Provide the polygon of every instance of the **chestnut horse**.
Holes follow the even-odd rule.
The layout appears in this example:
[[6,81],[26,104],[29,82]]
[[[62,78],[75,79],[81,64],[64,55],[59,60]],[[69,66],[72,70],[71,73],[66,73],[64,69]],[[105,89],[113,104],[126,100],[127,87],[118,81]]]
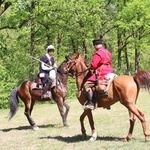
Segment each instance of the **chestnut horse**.
[[[67,121],[67,117],[69,110],[70,107],[69,106],[65,100],[65,98],[68,92],[67,85],[68,74],[65,73],[63,69],[66,64],[65,60],[59,67],[58,67],[56,76],[57,76],[58,81],[57,83],[51,90],[49,98],[41,98],[41,97],[43,90],[35,89],[33,88],[36,86],[35,79],[27,80],[23,81],[18,87],[13,89],[10,95],[10,100],[9,98],[10,104],[10,110],[8,118],[10,120],[16,113],[18,106],[18,97],[23,101],[25,106],[25,110],[24,114],[25,114],[28,120],[28,121],[33,129],[34,130],[40,129],[39,128],[31,117],[31,113],[36,100],[41,101],[51,101],[53,98],[57,104],[60,114],[62,118],[63,124],[64,126],[68,126]],[[65,106],[66,110],[64,112],[64,108]]]
[[[131,140],[135,121],[137,117],[141,122],[146,141],[150,141],[150,134],[149,134],[145,118],[143,112],[139,110],[136,106],[136,103],[140,88],[141,87],[143,87],[150,92],[150,74],[147,70],[142,70],[138,72],[133,76],[123,75],[121,75],[113,79],[108,90],[108,96],[102,97],[98,94],[97,100],[97,107],[102,107],[106,108],[115,103],[119,101],[123,105],[128,109],[129,113],[130,123],[129,132],[124,140],[124,141],[128,141]],[[75,54],[70,58],[66,58],[68,62],[67,68],[66,66],[65,69],[71,76],[75,76],[77,86],[78,90],[77,97],[81,105],[84,105],[86,101],[86,94],[83,89],[83,86],[88,77],[92,74],[91,73],[89,69],[85,63],[84,58],[80,55],[82,54]],[[87,115],[88,118],[92,133],[92,137],[89,139],[92,141],[96,140],[97,136],[97,133],[94,126],[94,122],[92,112],[91,110],[84,110],[80,117],[81,129],[82,135],[84,140],[87,137],[86,132],[84,125],[84,119]]]

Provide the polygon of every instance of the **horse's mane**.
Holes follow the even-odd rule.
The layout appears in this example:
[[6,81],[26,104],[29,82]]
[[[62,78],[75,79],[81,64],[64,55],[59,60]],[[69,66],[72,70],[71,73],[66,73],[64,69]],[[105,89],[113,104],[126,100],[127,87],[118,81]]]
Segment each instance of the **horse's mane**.
[[80,64],[84,64],[82,67],[83,73],[85,70],[84,66],[85,67],[88,69],[85,69],[89,71],[88,72],[84,78],[82,82],[81,89],[82,89],[84,84],[91,75],[91,71],[87,65],[85,60],[83,56],[81,55],[83,54],[78,53],[74,54],[73,58],[77,59],[82,63]]
[[57,69],[57,73],[62,75],[65,74],[63,69],[65,68],[63,66],[66,61],[65,59],[59,66]]
[[79,60],[83,62],[86,66],[88,69],[88,66],[85,59],[84,60],[84,56],[80,53],[76,53],[74,56],[76,59],[78,57]]

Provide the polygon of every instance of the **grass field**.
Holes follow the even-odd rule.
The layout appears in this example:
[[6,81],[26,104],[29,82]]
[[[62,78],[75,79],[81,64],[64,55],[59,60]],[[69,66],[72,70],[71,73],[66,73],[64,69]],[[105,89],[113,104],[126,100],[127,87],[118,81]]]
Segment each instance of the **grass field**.
[[[33,110],[32,117],[40,128],[38,131],[33,131],[29,125],[28,121],[24,115],[24,107],[19,108],[18,112],[15,115],[10,122],[7,121],[8,109],[0,110],[0,150],[146,150],[150,149],[150,142],[145,142],[145,137],[144,137],[140,121],[138,119],[136,122],[132,140],[129,142],[122,142],[122,139],[127,136],[129,125],[129,120],[128,113],[127,109],[118,102],[111,107],[111,110],[107,110],[102,108],[97,109],[93,111],[94,118],[95,122],[95,126],[98,133],[98,137],[96,141],[92,142],[88,140],[91,135],[91,131],[86,117],[85,124],[88,136],[87,141],[82,141],[79,118],[83,110],[79,103],[76,99],[68,102],[70,106],[70,110],[69,114],[68,119],[69,128],[63,127],[61,118],[58,110],[56,104],[43,103],[41,104],[36,104]],[[148,93],[141,91],[137,102],[137,106],[145,113],[146,120],[147,118],[148,127],[150,127],[150,96]]]

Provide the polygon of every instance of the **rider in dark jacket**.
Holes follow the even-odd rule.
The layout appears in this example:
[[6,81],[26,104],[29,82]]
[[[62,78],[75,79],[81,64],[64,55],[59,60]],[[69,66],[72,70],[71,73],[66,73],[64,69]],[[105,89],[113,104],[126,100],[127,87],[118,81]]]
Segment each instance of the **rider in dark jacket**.
[[[41,80],[44,87],[44,91],[43,92],[42,97],[46,97],[45,96],[48,90],[54,79],[52,78],[56,78],[52,76],[55,76],[55,71],[54,69],[58,66],[55,63],[55,61],[53,55],[54,51],[54,47],[53,45],[49,45],[47,48],[47,53],[43,56],[41,57],[40,62],[40,68],[39,75],[38,75]],[[51,72],[51,76],[50,74]]]

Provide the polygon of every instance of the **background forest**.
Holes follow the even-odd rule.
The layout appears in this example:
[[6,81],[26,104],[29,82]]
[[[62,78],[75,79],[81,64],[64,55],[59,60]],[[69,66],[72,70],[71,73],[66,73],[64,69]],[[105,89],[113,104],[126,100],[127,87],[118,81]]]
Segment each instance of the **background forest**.
[[[76,52],[82,53],[85,57],[87,64],[89,64],[92,55],[94,51],[92,44],[93,39],[101,36],[103,34],[105,45],[113,54],[113,65],[114,69],[117,74],[133,74],[139,70],[142,69],[150,70],[149,66],[150,62],[150,7],[150,0],[75,0],[0,0],[0,108],[4,108],[8,107],[8,101],[9,95],[12,89],[17,86],[26,79],[36,77],[39,67],[39,62],[31,59],[30,55],[38,59],[46,53],[46,47],[50,44],[55,45],[55,60],[58,65],[63,61],[66,55],[71,55]],[[75,97],[76,91],[76,85],[70,77],[69,79],[68,85],[69,89],[69,93],[68,98],[72,98]]]

